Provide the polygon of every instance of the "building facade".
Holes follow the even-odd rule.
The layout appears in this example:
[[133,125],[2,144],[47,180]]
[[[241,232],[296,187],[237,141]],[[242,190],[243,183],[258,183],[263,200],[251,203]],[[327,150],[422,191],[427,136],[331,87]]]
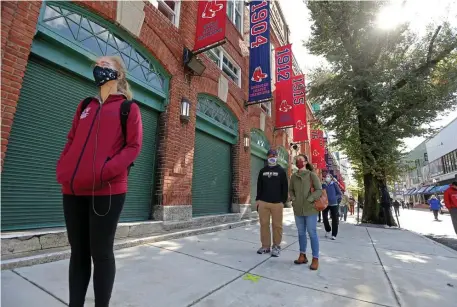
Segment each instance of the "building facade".
[[[128,78],[142,113],[144,134],[143,149],[129,176],[129,190],[121,222],[156,220],[171,222],[189,221],[195,217],[237,213],[241,218],[249,216],[254,203],[258,170],[265,164],[267,150],[272,146],[279,151],[281,165],[291,171],[292,156],[301,152],[309,155],[309,144],[298,144],[297,150],[291,149],[292,138],[291,131],[274,129],[274,102],[246,107],[248,89],[249,21],[248,9],[242,1],[227,1],[226,44],[198,56],[206,67],[202,76],[190,76],[183,66],[183,48],[193,49],[197,18],[197,1],[156,1],[62,1],[58,2],[18,1],[2,2],[2,142],[1,153],[2,175],[2,231],[63,226],[63,219],[60,188],[55,179],[55,166],[78,104],[83,98],[95,95],[97,91],[92,81],[92,65],[97,57],[104,55],[120,55],[127,66]],[[288,42],[289,30],[278,2],[272,0],[272,28],[271,39],[272,49]],[[184,100],[190,102],[190,117],[188,121],[181,120],[181,105]],[[312,108],[308,103],[308,120],[313,120]]]
[[424,179],[423,168],[426,164],[427,151],[426,150],[425,141],[418,145],[418,146],[408,153],[403,162],[405,163],[408,169],[407,173],[405,173],[402,179],[403,188],[404,200],[408,202],[417,203],[423,202],[423,196],[417,193],[424,184]]
[[426,145],[429,164],[428,165],[428,174],[427,179],[430,181],[427,183],[432,183],[436,185],[442,185],[449,184],[453,181],[457,180],[457,142],[456,138],[457,130],[457,118],[431,138],[426,141]]
[[410,153],[406,159],[409,163],[411,171],[405,177],[405,196],[415,203],[424,203],[433,194],[442,194],[446,190],[450,183],[457,180],[457,144],[455,135],[457,134],[457,118],[432,137],[423,142]]

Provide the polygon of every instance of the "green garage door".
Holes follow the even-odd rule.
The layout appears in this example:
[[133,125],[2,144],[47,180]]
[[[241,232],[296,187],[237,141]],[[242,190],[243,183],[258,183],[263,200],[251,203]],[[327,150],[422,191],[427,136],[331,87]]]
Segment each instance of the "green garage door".
[[[64,225],[61,190],[55,179],[55,170],[56,162],[65,143],[67,134],[78,102],[84,97],[94,95],[96,89],[91,81],[82,78],[59,67],[44,62],[36,58],[31,58],[26,71],[16,114],[9,141],[2,177],[2,193],[1,198],[2,214],[1,218],[2,230],[12,230],[60,226]],[[129,191],[121,220],[146,220],[149,216],[154,164],[155,142],[158,114],[151,109],[141,106],[144,129],[143,149],[129,177]]]
[[231,145],[219,139],[196,129],[194,164],[193,169],[192,200],[193,216],[223,214],[230,212],[231,202]]
[[251,207],[252,211],[257,211],[255,204],[256,203],[257,189],[258,176],[260,171],[265,165],[265,160],[262,159],[254,155],[251,155]]

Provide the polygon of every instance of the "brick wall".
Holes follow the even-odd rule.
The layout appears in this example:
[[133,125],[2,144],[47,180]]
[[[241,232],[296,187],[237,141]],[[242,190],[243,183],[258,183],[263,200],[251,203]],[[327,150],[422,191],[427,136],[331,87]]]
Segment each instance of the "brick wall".
[[1,1],[1,32],[2,36],[1,41],[1,68],[2,72],[1,81],[1,162],[2,169],[7,149],[8,140],[13,122],[22,83],[33,38],[35,31],[41,5],[41,1]]
[[[197,1],[182,1],[181,6],[180,23],[178,29],[149,2],[145,1],[145,19],[137,40],[144,46],[171,75],[169,103],[165,112],[160,115],[159,124],[156,176],[156,193],[155,204],[168,206],[173,205],[187,205],[191,203],[191,194],[196,116],[197,96],[202,92],[218,97],[218,82],[221,72],[216,65],[203,54],[199,56],[207,67],[202,77],[190,77],[185,74],[182,63],[183,47],[193,48],[196,27]],[[7,150],[8,140],[27,62],[42,2],[34,1],[24,2],[23,1],[1,2],[2,32],[1,45],[2,49],[2,136],[1,159],[2,166]],[[250,132],[251,128],[259,128],[261,109],[257,106],[248,107],[247,111],[244,105],[248,91],[248,49],[249,15],[246,7],[244,33],[239,33],[231,21],[227,19],[227,42],[223,47],[240,67],[242,75],[242,84],[241,88],[229,79],[229,92],[226,105],[235,115],[239,122],[239,143],[233,146],[232,153],[234,170],[233,175],[233,203],[250,203],[250,152],[243,149],[243,137]],[[117,1],[75,1],[75,3],[101,16],[112,23],[116,23]],[[279,131],[273,136],[274,122],[273,117],[266,117],[265,133],[272,146],[284,146],[288,149],[289,138],[283,138],[284,131]],[[188,124],[180,123],[180,103],[183,96],[191,101],[191,118]],[[280,46],[273,33],[275,45]]]

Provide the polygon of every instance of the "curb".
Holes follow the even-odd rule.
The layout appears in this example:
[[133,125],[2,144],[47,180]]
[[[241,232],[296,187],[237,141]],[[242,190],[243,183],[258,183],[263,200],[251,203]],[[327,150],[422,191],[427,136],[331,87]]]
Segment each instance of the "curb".
[[[114,250],[118,250],[131,247],[148,244],[187,237],[197,235],[209,233],[257,224],[258,219],[250,219],[237,222],[201,228],[185,230],[172,233],[133,239],[126,239],[114,243]],[[1,270],[9,270],[29,266],[57,261],[67,259],[70,257],[70,249],[64,251],[56,252],[6,260],[1,262]]]
[[414,231],[407,230],[410,232],[427,240],[434,244],[442,247],[452,253],[455,254],[456,259],[457,257],[457,251],[437,241],[433,240],[429,238],[425,235],[423,235]]

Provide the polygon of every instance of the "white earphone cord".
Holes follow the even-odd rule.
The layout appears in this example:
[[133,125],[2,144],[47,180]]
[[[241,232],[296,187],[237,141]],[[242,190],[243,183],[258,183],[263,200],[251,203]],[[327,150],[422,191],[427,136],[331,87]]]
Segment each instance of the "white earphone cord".
[[92,200],[92,208],[95,214],[100,217],[103,217],[109,214],[111,207],[112,194],[111,185],[108,181],[108,184],[110,189],[109,200],[109,206],[107,212],[104,214],[100,214],[96,211],[95,206],[95,183],[96,179],[95,172],[95,167],[96,157],[98,146],[98,136],[100,125],[100,119],[101,113],[102,103],[99,99],[100,107],[100,109],[98,115],[96,137],[95,144],[95,148],[93,158],[93,179]]

